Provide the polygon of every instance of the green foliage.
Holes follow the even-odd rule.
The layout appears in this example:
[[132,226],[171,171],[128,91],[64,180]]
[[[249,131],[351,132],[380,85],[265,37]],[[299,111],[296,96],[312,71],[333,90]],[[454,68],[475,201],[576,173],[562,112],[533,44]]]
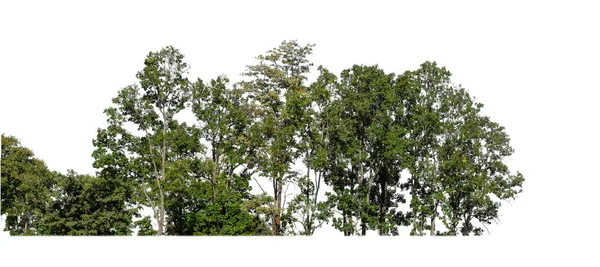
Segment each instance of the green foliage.
[[260,62],[256,65],[247,66],[247,71],[244,75],[250,77],[250,81],[242,83],[244,90],[248,93],[249,105],[253,120],[249,130],[253,144],[253,152],[248,160],[252,161],[251,166],[256,166],[260,175],[272,180],[274,198],[272,219],[273,231],[276,236],[284,233],[281,217],[284,213],[283,198],[284,193],[283,188],[286,183],[296,183],[297,177],[291,169],[291,166],[301,153],[299,142],[300,129],[303,127],[306,108],[310,101],[307,97],[308,88],[304,84],[312,65],[307,58],[312,52],[313,45],[300,46],[296,41],[283,41],[280,46],[268,51],[266,55],[261,55],[256,58]]
[[394,74],[387,74],[377,66],[356,66],[342,71],[338,88],[335,93],[335,100],[329,110],[331,124],[328,152],[329,165],[325,181],[335,189],[328,199],[342,217],[333,218],[333,226],[348,235],[359,234],[364,236],[368,229],[378,230],[380,234],[397,234],[397,225],[403,223],[404,214],[397,209],[399,203],[404,203],[404,197],[398,187],[401,171],[408,164],[406,148],[410,142],[407,138],[407,115],[404,107],[409,99],[404,98],[406,89],[398,84]]
[[17,138],[13,136],[6,136],[2,133],[1,140],[1,164],[0,168],[1,172],[1,205],[2,215],[6,215],[5,231],[9,231],[11,235],[34,235],[39,233],[39,225],[44,215],[48,210],[51,201],[50,194],[50,190],[54,183],[54,177],[48,169],[43,161],[35,157],[33,152],[29,149],[22,146]]
[[53,190],[53,200],[49,210],[45,215],[40,225],[40,234],[47,235],[131,235],[132,217],[136,211],[126,205],[126,194],[123,187],[113,181],[99,177],[94,177],[87,175],[79,175],[71,170],[65,175],[56,173],[57,183]]
[[[521,190],[523,179],[521,174],[512,175],[507,166],[502,162],[504,158],[511,155],[513,151],[509,144],[509,139],[503,128],[479,113],[483,105],[474,101],[464,89],[453,86],[450,82],[451,73],[444,68],[439,68],[435,63],[425,62],[418,71],[405,73],[407,82],[419,95],[412,123],[412,137],[415,142],[411,152],[415,160],[410,169],[412,176],[406,186],[411,188],[412,234],[422,235],[424,229],[429,228],[430,234],[455,235],[459,233],[465,235],[482,233],[483,229],[473,223],[477,221],[484,227],[498,217],[498,210],[501,204],[498,200],[514,198]],[[438,217],[444,225],[447,231],[436,231],[435,224]]]
[[139,228],[137,234],[139,236],[155,236],[157,233],[157,231],[153,229],[151,219],[149,216],[145,216],[145,217],[135,222],[134,225]]
[[[52,172],[14,137],[2,135],[1,175],[2,215],[6,215],[6,229],[13,235],[130,235],[136,227],[138,235],[310,235],[327,222],[346,235],[365,235],[367,230],[375,230],[381,235],[398,235],[400,227],[409,226],[412,235],[481,235],[486,226],[498,218],[502,201],[513,199],[522,192],[523,174],[510,171],[504,160],[514,152],[505,128],[482,114],[483,104],[476,102],[465,89],[452,83],[450,71],[432,62],[424,62],[419,69],[400,74],[388,73],[378,66],[355,65],[336,75],[319,65],[317,79],[309,85],[307,79],[313,65],[309,60],[314,44],[301,45],[296,41],[286,41],[257,58],[258,64],[248,66],[244,74],[249,80],[231,85],[227,76],[222,75],[205,83],[201,78],[191,83],[186,77],[189,68],[182,54],[172,46],[148,54],[134,84],[122,88],[105,111],[107,126],[98,130],[94,140],[93,165],[98,171],[95,176]],[[177,116],[190,110],[197,120],[192,123],[179,121]],[[134,222],[143,206],[152,208],[153,214]],[[262,177],[272,183],[272,194],[267,193],[258,181]],[[251,180],[257,182],[263,194],[251,194]],[[286,192],[291,185],[299,190],[296,195]],[[303,163],[304,169],[295,169],[296,163]],[[155,219],[158,229],[152,227]]]
[[[198,134],[196,129],[174,119],[175,115],[184,109],[191,93],[189,82],[184,76],[188,72],[188,67],[179,51],[170,45],[157,52],[150,52],[144,62],[145,68],[137,74],[140,86],[134,85],[124,87],[113,101],[114,106],[105,110],[109,125],[106,129],[99,129],[97,138],[93,141],[97,149],[94,153],[96,167],[101,168],[101,172],[110,172],[132,186],[137,193],[136,202],[152,208],[158,223],[158,235],[164,234],[165,216],[165,193],[164,183],[171,179],[181,179],[182,171],[179,167],[187,165],[191,156],[203,149],[202,145],[194,141],[194,136]],[[139,134],[134,134],[126,127],[126,123],[135,125]]]
[[[327,149],[329,125],[326,109],[330,104],[333,91],[337,84],[337,77],[322,66],[318,66],[318,70],[320,74],[316,81],[309,87],[303,99],[303,111],[299,113],[302,122],[299,134],[298,153],[303,156],[303,162],[307,169],[306,175],[297,177],[296,184],[300,191],[290,202],[284,217],[288,224],[294,229],[298,223],[301,227],[298,233],[302,235],[311,235],[331,217],[329,206],[323,201],[319,201],[319,194],[322,190],[323,184],[323,175],[327,167]],[[297,231],[292,229],[293,234]]]

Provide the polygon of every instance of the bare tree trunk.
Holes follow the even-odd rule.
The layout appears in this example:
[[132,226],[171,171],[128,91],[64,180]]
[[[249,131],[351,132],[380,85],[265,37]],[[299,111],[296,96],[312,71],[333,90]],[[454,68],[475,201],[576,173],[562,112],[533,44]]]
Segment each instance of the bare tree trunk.
[[159,189],[160,199],[160,206],[159,210],[160,210],[158,225],[158,231],[157,235],[162,237],[164,230],[165,213],[164,206],[164,195],[162,189]]
[[431,227],[430,232],[430,236],[434,236],[435,234],[435,221],[437,213],[438,203],[436,203],[434,207],[433,214],[430,220]]
[[[386,212],[385,206],[385,202],[387,195],[386,188],[386,184],[385,177],[381,177],[381,184],[380,182],[381,190],[381,197],[379,205],[379,217],[380,223],[383,223],[383,221],[385,217],[385,210]],[[384,231],[379,226],[379,235],[384,235]]]
[[277,185],[277,195],[276,204],[275,225],[275,235],[278,236],[282,235],[281,230],[281,213],[282,207],[283,187],[283,178],[281,177],[278,182]]
[[278,175],[273,178],[273,184],[274,194],[275,198],[273,204],[273,215],[272,219],[273,227],[273,235],[277,236],[281,234],[281,214],[283,183],[283,175]]
[[342,211],[343,222],[342,225],[343,223],[344,234],[345,236],[349,236],[350,234],[348,230],[346,230],[347,223],[347,219],[346,216],[347,218],[345,211]]
[[211,181],[213,197],[212,201],[213,203],[214,204],[216,200],[216,184],[217,170],[218,158],[217,158],[215,145],[213,142],[212,146],[212,150],[213,166],[212,180]]
[[159,186],[159,191],[160,203],[159,212],[160,212],[158,224],[158,231],[157,235],[162,237],[164,230],[165,215],[164,204],[164,193],[160,184],[160,180],[164,180],[166,171],[165,167],[166,159],[166,122],[165,117],[163,111],[163,116],[162,120],[163,124],[163,132],[161,160],[162,164],[161,173],[161,178],[158,182]]
[[[310,191],[308,190],[306,191],[305,210],[306,217],[305,224],[305,234],[308,235],[312,235],[311,214],[312,207],[311,206]],[[309,167],[307,163],[307,181],[310,181],[310,165]],[[309,152],[306,153],[307,160],[309,157]]]

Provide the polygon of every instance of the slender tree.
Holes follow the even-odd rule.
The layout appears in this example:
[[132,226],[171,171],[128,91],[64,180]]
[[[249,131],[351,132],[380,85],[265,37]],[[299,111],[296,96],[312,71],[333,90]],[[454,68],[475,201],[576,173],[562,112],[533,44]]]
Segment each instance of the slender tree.
[[303,157],[303,162],[306,167],[306,176],[299,176],[298,185],[300,193],[293,198],[287,211],[287,217],[291,219],[292,223],[299,223],[303,229],[298,234],[305,235],[311,235],[328,220],[330,211],[325,201],[319,201],[319,195],[325,185],[323,184],[324,174],[327,167],[327,152],[329,118],[327,116],[327,110],[331,102],[331,95],[337,85],[337,77],[320,65],[318,69],[320,74],[316,81],[311,85],[305,99],[308,103],[304,105],[306,110],[300,114],[304,114],[300,137],[299,150]]
[[312,52],[313,45],[300,46],[296,41],[283,41],[280,46],[268,51],[266,55],[258,55],[259,64],[248,66],[244,75],[252,79],[242,84],[248,93],[253,112],[253,121],[250,129],[253,135],[252,139],[256,148],[252,155],[260,175],[271,180],[273,189],[273,205],[272,223],[274,235],[281,235],[285,232],[283,228],[282,219],[285,203],[284,189],[288,183],[296,183],[299,174],[291,170],[291,166],[300,155],[298,147],[298,141],[302,124],[303,113],[306,109],[304,97],[308,90],[304,84],[312,65],[307,58]]
[[[109,126],[105,129],[100,129],[95,144],[98,150],[96,154],[100,157],[108,153],[122,158],[127,170],[123,178],[136,181],[139,194],[144,196],[143,204],[152,208],[158,225],[157,236],[165,233],[165,190],[164,185],[170,176],[177,176],[178,172],[173,172],[184,159],[175,154],[175,148],[180,141],[176,139],[183,136],[193,135],[193,131],[186,134],[173,134],[173,131],[185,131],[191,128],[177,122],[174,116],[184,109],[190,94],[190,86],[188,80],[185,76],[188,70],[188,66],[183,60],[184,56],[172,46],[168,46],[157,52],[150,52],[144,62],[145,68],[136,74],[140,85],[131,85],[124,88],[120,91],[117,97],[113,99],[114,107],[108,108],[105,112],[109,118]],[[100,168],[117,168],[113,165],[101,164],[96,164]],[[134,132],[126,127],[126,123],[137,126]],[[116,147],[110,148],[111,140],[117,142]],[[185,149],[199,150],[199,146],[192,146]],[[197,151],[186,151],[191,154]]]
[[411,153],[414,163],[409,167],[411,176],[405,185],[411,189],[411,235],[423,235],[427,229],[430,235],[435,235],[436,223],[442,198],[439,182],[441,178],[439,157],[438,152],[444,135],[443,120],[447,117],[451,104],[447,96],[452,89],[449,72],[444,68],[439,68],[435,63],[424,62],[419,70],[406,72],[402,75],[406,85],[414,95],[415,102],[409,108],[412,115],[410,135],[413,142]]
[[246,113],[246,106],[239,90],[233,90],[228,87],[228,79],[223,75],[205,85],[201,79],[193,84],[191,102],[192,111],[198,120],[197,130],[199,134],[186,141],[194,143],[202,143],[207,145],[206,155],[196,155],[184,166],[180,166],[179,170],[185,170],[179,176],[181,181],[173,184],[171,192],[177,192],[177,197],[172,199],[167,208],[172,224],[167,228],[170,234],[185,235],[248,235],[265,234],[262,228],[264,217],[256,213],[257,198],[251,195],[249,181],[251,175],[244,158],[248,149],[246,130],[249,119]]

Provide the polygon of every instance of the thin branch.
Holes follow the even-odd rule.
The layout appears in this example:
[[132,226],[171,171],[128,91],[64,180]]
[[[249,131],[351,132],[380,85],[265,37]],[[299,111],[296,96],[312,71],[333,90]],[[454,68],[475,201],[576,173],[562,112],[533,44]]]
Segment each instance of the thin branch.
[[486,230],[488,233],[488,235],[491,235],[491,233],[485,224],[482,224],[482,225]]
[[[150,139],[149,137],[148,140],[148,144],[150,156],[151,156],[150,159],[153,165],[154,169],[154,173],[155,177],[158,177],[158,171],[156,166],[156,162],[152,159],[153,154],[154,154],[151,146]],[[148,137],[148,133],[146,133],[147,135]]]
[[264,194],[268,194],[266,192],[262,187],[256,178],[257,177],[252,177],[256,183],[257,183],[259,187],[263,192]]
[[149,204],[150,204],[154,214],[155,218],[158,219],[158,212],[156,210],[154,202],[153,202],[147,193],[146,189],[145,188],[141,188],[144,193],[144,194],[149,202]]
[[282,210],[285,206],[285,205],[287,197],[287,193],[289,186],[289,182],[288,184],[287,182],[286,187],[283,193],[283,202],[281,208],[282,206]]

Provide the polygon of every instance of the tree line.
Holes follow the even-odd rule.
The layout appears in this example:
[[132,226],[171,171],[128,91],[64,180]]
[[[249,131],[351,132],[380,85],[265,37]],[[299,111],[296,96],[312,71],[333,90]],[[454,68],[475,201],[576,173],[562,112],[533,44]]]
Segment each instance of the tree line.
[[[482,235],[485,227],[498,219],[501,202],[515,198],[522,191],[523,175],[510,171],[505,161],[514,152],[504,128],[481,113],[482,106],[465,89],[452,83],[450,71],[434,62],[424,62],[418,69],[397,74],[386,72],[378,66],[354,65],[337,75],[322,66],[317,66],[318,76],[311,84],[307,81],[314,64],[308,60],[315,45],[284,40],[280,45],[257,57],[254,65],[247,66],[242,81],[232,83],[224,74],[208,81],[188,79],[189,66],[178,49],[168,46],[147,55],[143,68],[136,75],[138,81],[121,89],[105,111],[107,126],[99,129],[93,141],[94,175],[53,172],[15,137],[2,135],[1,190],[1,209],[6,218],[5,229],[13,235],[130,235],[135,232],[139,235],[311,235],[326,223],[346,235],[364,235],[370,230],[381,235],[398,235],[401,228],[410,229],[410,235]],[[192,112],[195,121],[181,120],[183,112]],[[152,216],[141,216],[142,206],[152,210]],[[297,189],[292,195],[286,191],[291,186]],[[260,193],[252,193],[253,184]]]

